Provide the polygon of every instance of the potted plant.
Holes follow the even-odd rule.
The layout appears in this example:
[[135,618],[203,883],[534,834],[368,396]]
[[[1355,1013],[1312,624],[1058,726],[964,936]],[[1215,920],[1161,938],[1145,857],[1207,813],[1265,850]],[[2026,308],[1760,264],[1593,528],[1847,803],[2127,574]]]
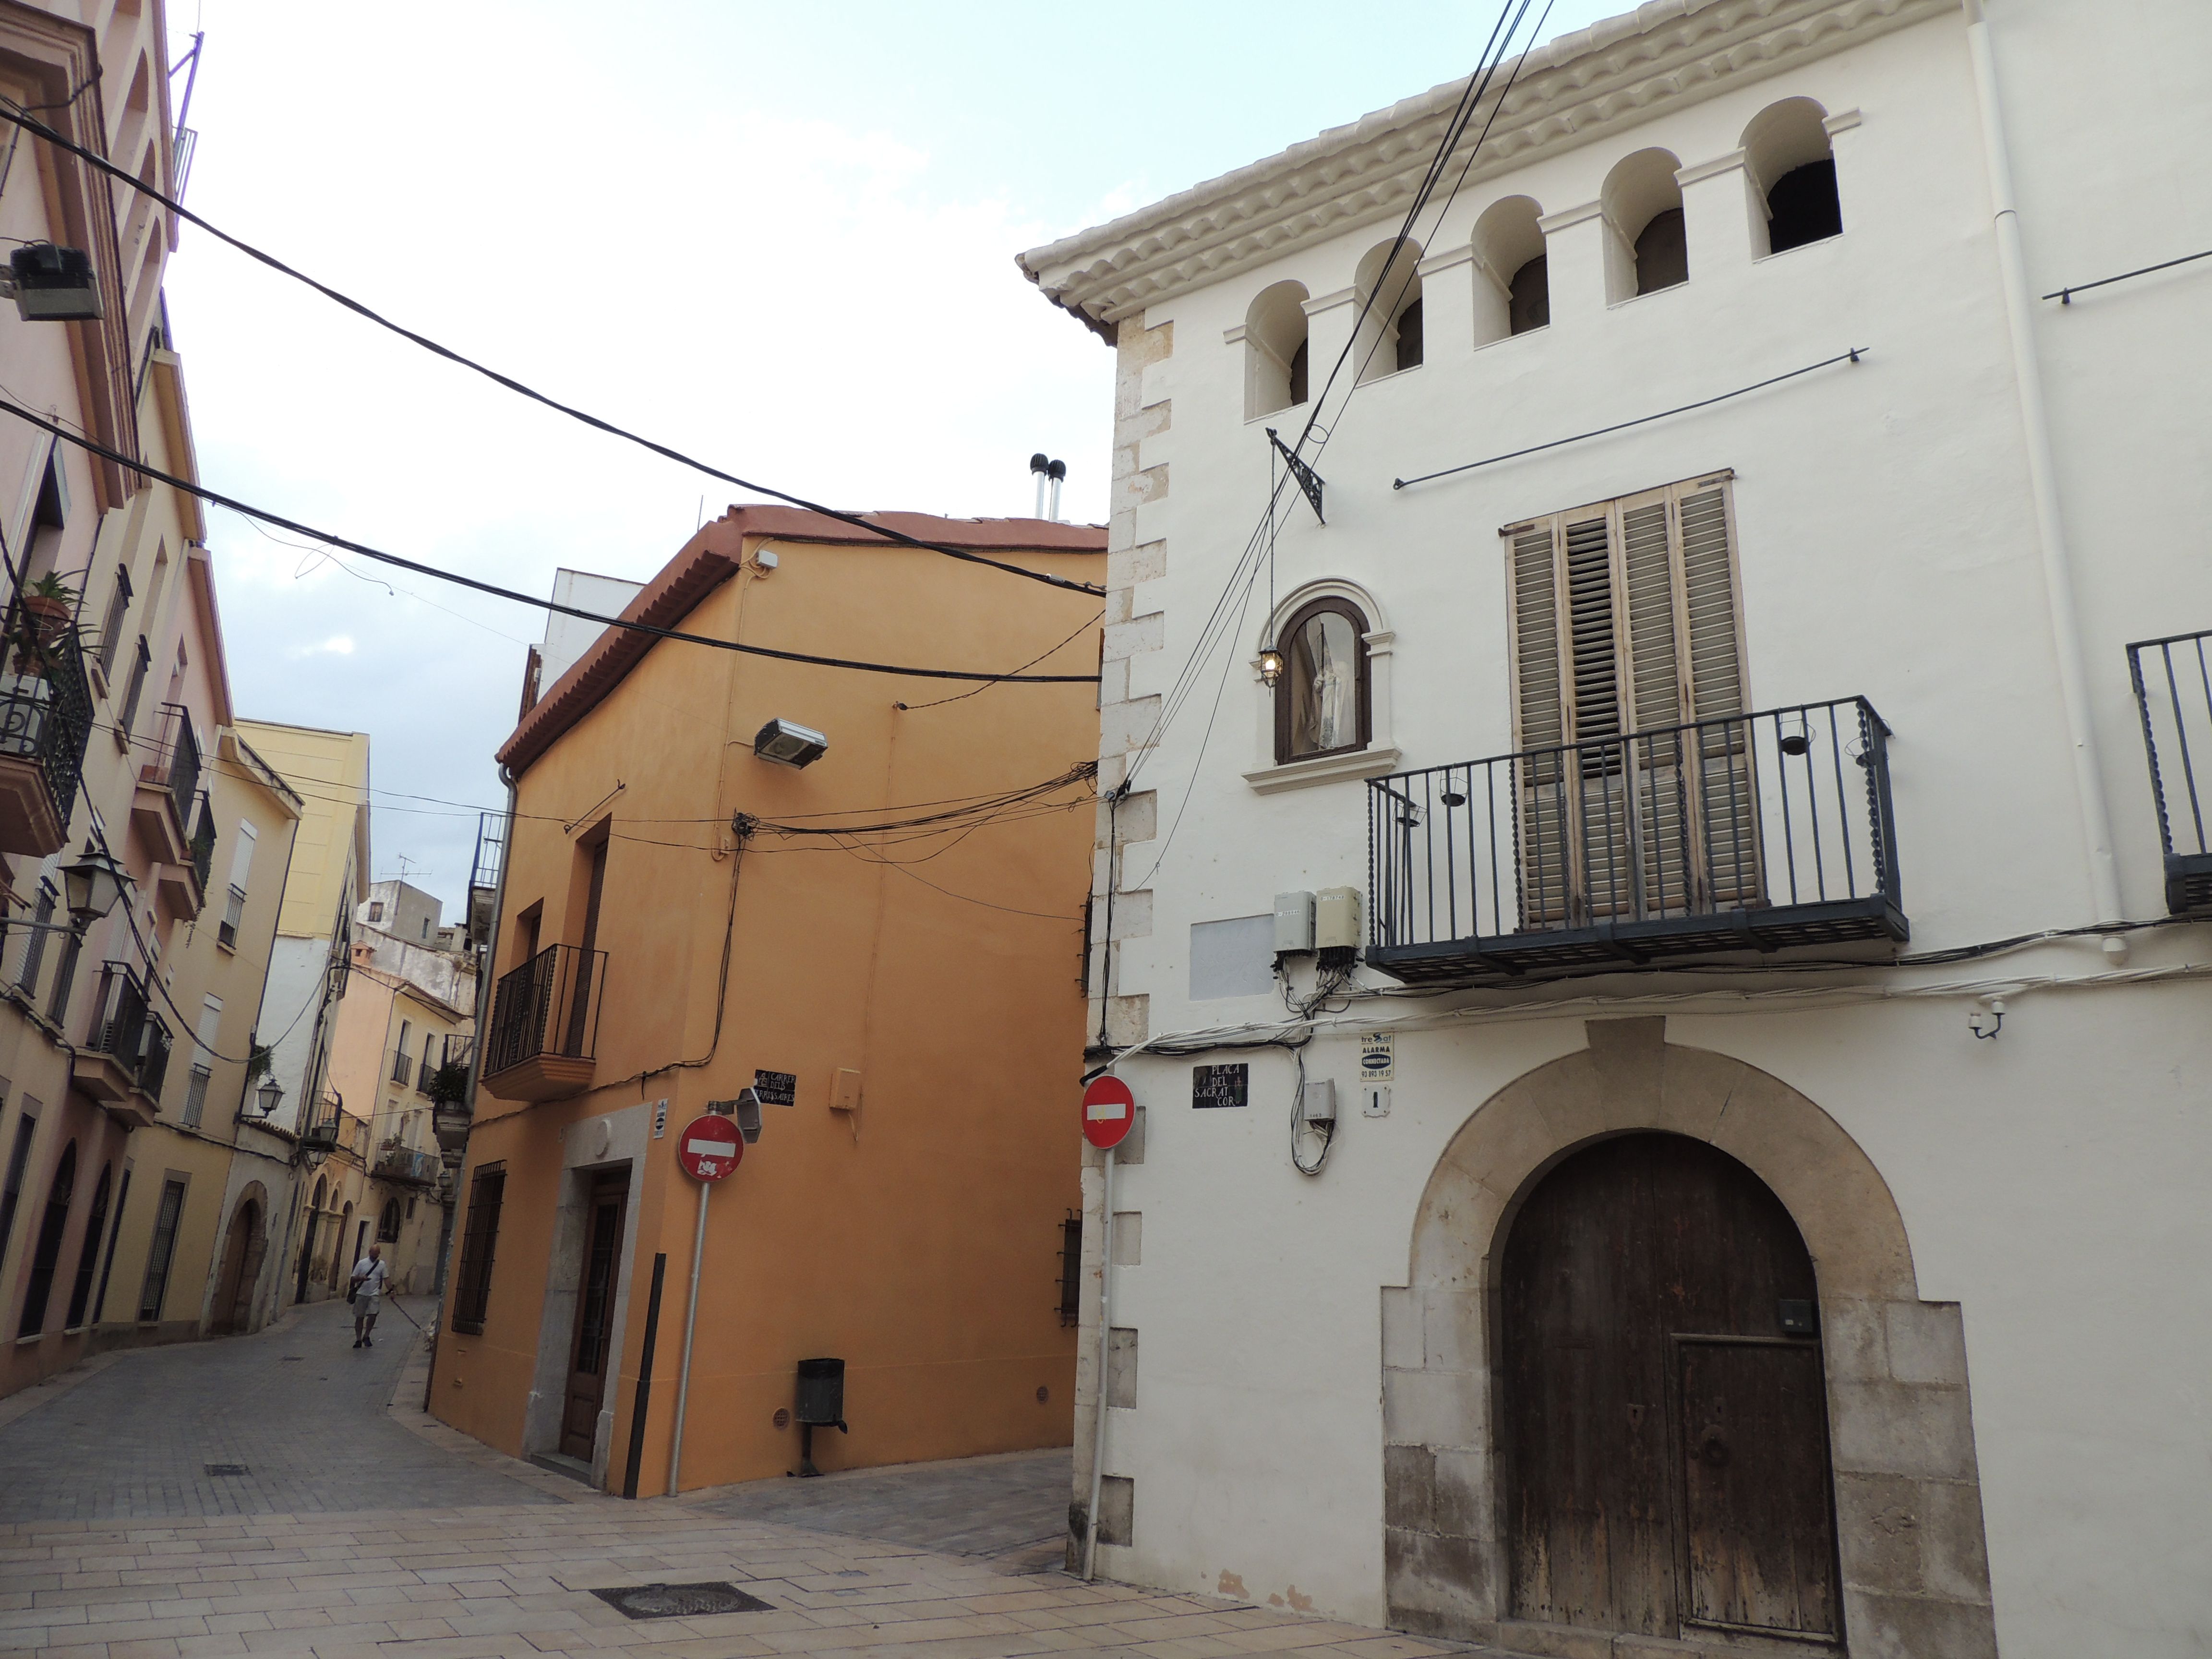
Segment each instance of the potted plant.
[[16,641],[15,671],[18,674],[42,675],[54,648],[59,645],[74,615],[78,592],[51,572],[24,585],[19,595],[21,618]]

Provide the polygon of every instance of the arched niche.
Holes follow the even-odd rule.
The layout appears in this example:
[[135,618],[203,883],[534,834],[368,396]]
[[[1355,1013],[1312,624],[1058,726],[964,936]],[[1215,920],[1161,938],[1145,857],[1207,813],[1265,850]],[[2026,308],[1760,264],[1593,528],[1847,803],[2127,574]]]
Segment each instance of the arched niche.
[[1689,276],[1681,188],[1675,176],[1680,163],[1670,151],[1650,148],[1623,158],[1610,172],[1601,194],[1607,237],[1607,300],[1614,303],[1684,283]]
[[1762,257],[1841,234],[1842,222],[1833,156],[1824,108],[1810,98],[1784,100],[1762,110],[1746,128],[1741,143],[1750,207],[1753,257]]
[[1532,198],[1512,195],[1490,205],[1477,221],[1472,238],[1478,277],[1474,286],[1474,341],[1480,344],[1547,326],[1551,319],[1545,238],[1540,227],[1543,210]]
[[[1561,1652],[1595,1632],[1515,1624],[1507,1615],[1506,1504],[1500,1476],[1511,1451],[1499,1443],[1499,1272],[1514,1217],[1545,1176],[1577,1151],[1607,1138],[1653,1129],[1703,1140],[1748,1169],[1786,1207],[1814,1262],[1844,1599],[1844,1649],[1916,1658],[1995,1650],[1960,1309],[1921,1301],[1905,1223],[1879,1170],[1832,1116],[1778,1078],[1728,1055],[1666,1042],[1663,1018],[1589,1021],[1587,1048],[1525,1073],[1478,1105],[1438,1158],[1413,1218],[1407,1284],[1382,1291],[1385,1597],[1394,1627],[1433,1636]],[[1683,1652],[1735,1651],[1692,1632]]]
[[1308,319],[1304,307],[1310,295],[1304,283],[1284,280],[1262,289],[1249,307],[1242,337],[1245,352],[1246,419],[1255,418],[1304,403],[1309,396]]
[[1408,240],[1382,242],[1369,251],[1356,268],[1354,287],[1364,310],[1352,356],[1360,383],[1419,366],[1422,356],[1422,283],[1418,268],[1424,254],[1419,244]]

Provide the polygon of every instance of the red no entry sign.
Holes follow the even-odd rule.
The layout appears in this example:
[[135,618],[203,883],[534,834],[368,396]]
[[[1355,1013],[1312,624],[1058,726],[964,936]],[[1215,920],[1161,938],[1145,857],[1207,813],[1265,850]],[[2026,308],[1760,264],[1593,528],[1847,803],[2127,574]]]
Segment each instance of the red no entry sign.
[[718,1182],[732,1174],[742,1158],[744,1145],[735,1122],[729,1117],[712,1114],[696,1118],[683,1132],[678,1144],[678,1156],[683,1170],[694,1179],[704,1182]]
[[1085,1139],[1093,1146],[1105,1150],[1117,1146],[1129,1133],[1134,1123],[1134,1100],[1128,1085],[1115,1076],[1103,1076],[1094,1080],[1085,1091],[1081,1127]]

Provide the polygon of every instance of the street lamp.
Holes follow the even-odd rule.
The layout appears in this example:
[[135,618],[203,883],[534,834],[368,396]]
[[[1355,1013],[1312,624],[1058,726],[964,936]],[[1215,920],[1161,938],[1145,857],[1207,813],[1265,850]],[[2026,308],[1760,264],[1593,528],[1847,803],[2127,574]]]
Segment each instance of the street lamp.
[[66,901],[75,930],[81,934],[94,922],[106,916],[113,908],[130,879],[110,853],[88,847],[77,861],[62,869]]
[[282,1085],[271,1076],[265,1079],[256,1092],[258,1108],[265,1120],[272,1118],[280,1103],[284,1091]]

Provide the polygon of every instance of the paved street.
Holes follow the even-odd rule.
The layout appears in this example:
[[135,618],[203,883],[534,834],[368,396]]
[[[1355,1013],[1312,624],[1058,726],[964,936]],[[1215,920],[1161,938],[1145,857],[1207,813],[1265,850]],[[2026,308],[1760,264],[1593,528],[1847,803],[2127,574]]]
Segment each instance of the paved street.
[[[646,1659],[1006,1659],[1096,1650],[1157,1659],[1255,1659],[1269,1654],[1421,1659],[1454,1648],[1273,1609],[1072,1580],[1054,1567],[1068,1483],[1064,1450],[740,1486],[629,1504],[496,1454],[419,1413],[424,1352],[410,1327],[388,1315],[378,1348],[352,1351],[343,1304],[328,1304],[258,1336],[123,1354],[0,1425],[0,1650],[53,1659],[228,1659],[270,1652],[332,1659],[522,1659],[618,1653]],[[757,1611],[631,1618],[593,1590],[707,1581],[732,1583],[765,1605]],[[208,1476],[209,1462],[246,1464],[246,1475]]]
[[[336,1300],[301,1308],[278,1329],[253,1337],[178,1345],[125,1354],[57,1400],[0,1429],[0,1522],[122,1519],[540,1503],[552,1500],[504,1475],[456,1461],[392,1419],[384,1410],[401,1370],[419,1346],[416,1330],[396,1308],[385,1310],[374,1348],[353,1350],[349,1308]],[[428,1317],[429,1298],[409,1298],[416,1318]],[[244,1474],[210,1475],[210,1465],[244,1467]]]

